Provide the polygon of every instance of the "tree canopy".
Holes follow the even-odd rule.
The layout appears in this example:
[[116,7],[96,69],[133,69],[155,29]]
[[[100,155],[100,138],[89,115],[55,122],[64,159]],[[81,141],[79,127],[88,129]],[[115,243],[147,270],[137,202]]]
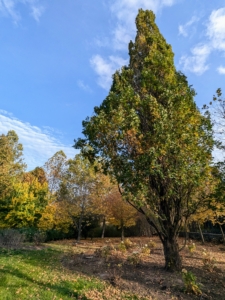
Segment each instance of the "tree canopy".
[[113,75],[113,82],[109,94],[99,107],[94,107],[94,115],[83,122],[83,133],[85,138],[75,141],[75,148],[81,148],[83,153],[91,160],[98,157],[106,172],[112,173],[117,180],[124,195],[128,195],[133,205],[146,216],[150,224],[156,229],[163,244],[166,264],[166,269],[181,269],[181,261],[177,241],[178,232],[184,222],[206,198],[209,190],[207,186],[211,185],[211,154],[213,143],[210,119],[201,115],[194,101],[195,91],[189,86],[185,75],[175,69],[172,50],[170,45],[166,43],[155,22],[155,14],[151,11],[140,10],[136,19],[137,34],[134,42],[130,41],[129,48],[130,60],[128,66],[124,67]]

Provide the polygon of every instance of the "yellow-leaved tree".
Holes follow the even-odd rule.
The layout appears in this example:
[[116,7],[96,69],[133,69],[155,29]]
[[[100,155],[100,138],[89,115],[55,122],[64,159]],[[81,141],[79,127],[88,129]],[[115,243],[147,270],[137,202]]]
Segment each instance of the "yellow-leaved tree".
[[38,177],[34,176],[31,171],[27,173],[24,173],[20,181],[15,182],[13,185],[13,190],[10,196],[10,200],[7,207],[8,210],[1,225],[1,227],[19,228],[24,227],[36,227],[48,202],[49,193],[48,188],[48,183],[45,181],[40,182]]

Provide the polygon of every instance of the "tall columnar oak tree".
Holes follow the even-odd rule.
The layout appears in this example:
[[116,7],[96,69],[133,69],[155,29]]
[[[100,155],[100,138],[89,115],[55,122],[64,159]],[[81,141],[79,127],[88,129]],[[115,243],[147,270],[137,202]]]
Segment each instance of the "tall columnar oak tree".
[[[124,194],[131,194],[132,204],[147,217],[150,224],[156,229],[163,244],[165,259],[165,266],[167,270],[181,270],[182,264],[178,247],[177,236],[184,220],[190,216],[207,196],[207,187],[211,179],[210,171],[211,153],[213,143],[212,138],[210,121],[200,114],[193,99],[195,92],[188,84],[185,76],[175,69],[172,48],[164,39],[155,23],[155,17],[153,12],[140,10],[136,19],[137,31],[135,42],[130,42],[129,47],[130,63],[113,75],[113,83],[109,94],[100,106],[94,109],[94,115],[83,122],[83,133],[86,139],[78,139],[74,146],[80,149],[91,159],[97,156],[102,162],[106,171],[113,173],[117,180]],[[202,194],[195,198],[196,190],[201,190]]]

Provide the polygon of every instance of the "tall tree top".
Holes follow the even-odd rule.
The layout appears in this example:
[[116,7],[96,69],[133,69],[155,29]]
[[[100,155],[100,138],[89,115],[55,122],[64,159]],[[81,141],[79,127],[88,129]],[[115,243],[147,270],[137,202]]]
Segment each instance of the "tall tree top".
[[[162,82],[168,81],[168,83],[174,80],[174,76],[176,72],[173,61],[174,55],[171,47],[166,41],[160,32],[155,22],[155,16],[153,12],[148,10],[144,11],[140,9],[136,19],[137,33],[134,44],[131,40],[129,45],[129,49],[130,61],[129,67],[134,71],[133,75],[135,79],[134,83],[139,89],[139,93],[141,86],[143,89],[146,85],[146,81],[144,85],[142,79],[140,78],[148,80],[147,87],[151,89],[154,87],[158,87],[161,86]],[[154,89],[151,91],[154,92]]]

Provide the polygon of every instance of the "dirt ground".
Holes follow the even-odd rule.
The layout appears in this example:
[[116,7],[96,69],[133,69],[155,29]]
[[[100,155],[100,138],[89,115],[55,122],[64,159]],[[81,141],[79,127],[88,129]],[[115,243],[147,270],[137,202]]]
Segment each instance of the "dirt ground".
[[[121,251],[120,247],[121,243],[120,239],[110,238],[101,239],[87,240],[83,241],[78,244],[73,240],[63,241],[67,243],[71,250],[62,256],[62,264],[67,268],[76,272],[97,277],[108,282],[113,286],[121,290],[133,293],[151,299],[163,300],[170,299],[202,299],[225,300],[225,245],[212,244],[208,243],[203,246],[200,242],[190,241],[181,253],[183,264],[183,268],[195,275],[202,293],[201,295],[197,295],[185,292],[185,287],[182,278],[182,274],[179,272],[170,273],[164,270],[164,257],[161,242],[156,236],[152,238],[129,238],[133,245],[126,251]],[[211,270],[204,265],[203,260],[205,256],[203,252],[210,254],[215,260],[211,265]],[[142,249],[151,241],[154,245],[150,253],[136,254],[142,252]],[[129,257],[137,257],[134,255],[138,255],[140,261],[129,260]],[[183,239],[178,241],[182,245]]]

